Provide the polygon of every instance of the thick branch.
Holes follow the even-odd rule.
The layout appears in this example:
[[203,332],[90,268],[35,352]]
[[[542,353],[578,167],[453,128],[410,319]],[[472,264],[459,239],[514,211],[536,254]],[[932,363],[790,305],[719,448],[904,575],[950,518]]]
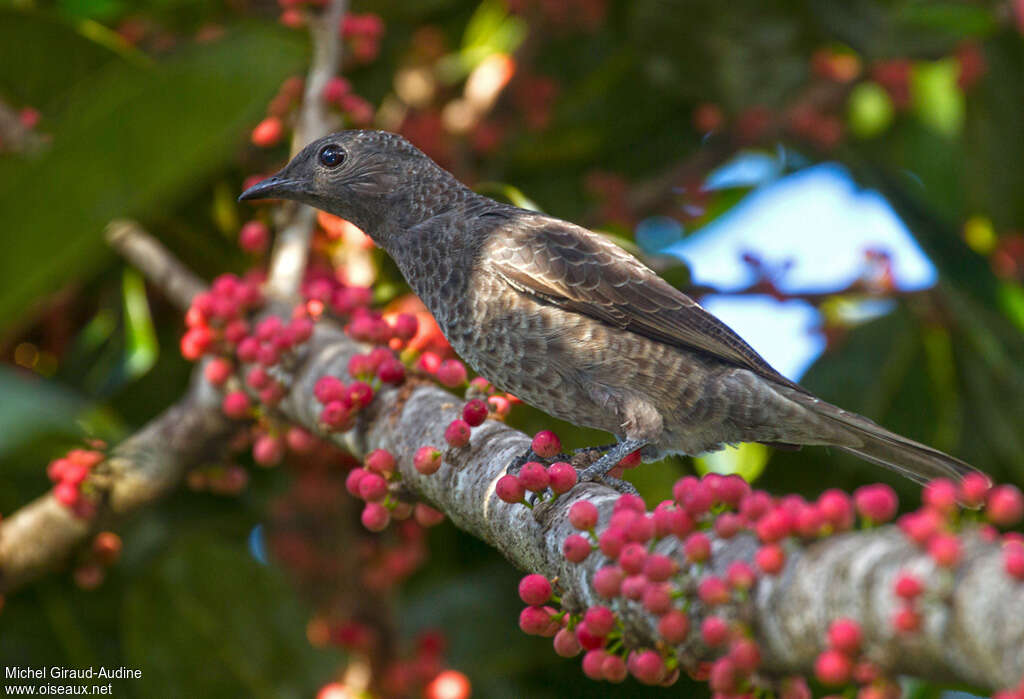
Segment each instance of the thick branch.
[[[347,0],[332,0],[324,12],[309,17],[309,24],[313,50],[313,61],[305,83],[305,92],[294,131],[291,150],[293,156],[309,143],[330,133],[334,127],[323,95],[327,83],[336,73],[342,54],[340,25],[347,6]],[[278,207],[277,227],[278,231],[271,257],[267,285],[267,293],[275,298],[288,299],[296,294],[304,272],[316,216],[315,210],[305,205],[290,204]]]
[[[961,568],[947,580],[927,555],[915,547],[893,526],[832,537],[793,552],[780,576],[761,578],[750,603],[737,613],[754,627],[765,656],[763,666],[770,673],[797,672],[810,675],[816,655],[822,651],[829,622],[847,616],[861,622],[869,657],[894,674],[910,674],[992,688],[1016,683],[1024,672],[1024,587],[1003,573],[1000,546],[969,535]],[[564,598],[580,608],[600,602],[590,585],[594,570],[609,562],[595,551],[583,564],[569,564],[560,553],[563,540],[574,532],[567,520],[568,507],[584,497],[597,505],[606,523],[618,493],[602,485],[583,484],[551,505],[543,505],[534,510],[502,502],[494,494],[494,483],[504,472],[505,465],[529,446],[529,437],[493,419],[474,429],[470,447],[446,452],[444,467],[435,475],[423,476],[412,467],[412,455],[423,444],[442,445],[445,426],[459,415],[463,401],[429,383],[385,390],[375,399],[371,413],[355,432],[332,439],[348,447],[386,448],[396,455],[405,485],[445,512],[456,525],[501,550],[516,566],[559,579]],[[322,323],[293,376],[291,392],[280,405],[289,418],[315,430],[320,407],[312,393],[313,384],[323,375],[345,376],[348,359],[361,348],[338,330]],[[912,569],[923,579],[947,586],[941,598],[921,607],[924,619],[920,633],[900,635],[890,622],[898,606],[892,587],[899,572]],[[618,600],[629,640],[653,646],[656,622],[638,603]],[[736,559],[752,560],[758,543],[750,535],[715,542],[712,571],[721,574]],[[683,562],[680,543],[671,537],[657,548]],[[676,650],[692,658],[708,656],[695,640]],[[697,625],[706,611],[698,602],[690,608]]]
[[62,568],[75,550],[102,528],[162,498],[178,485],[188,468],[198,463],[209,454],[213,445],[226,438],[231,428],[230,422],[220,413],[220,395],[201,378],[201,371],[184,397],[115,448],[107,459],[95,467],[88,483],[98,491],[98,510],[94,517],[82,520],[48,493],[18,510],[0,523],[0,593],[7,593],[47,573]]

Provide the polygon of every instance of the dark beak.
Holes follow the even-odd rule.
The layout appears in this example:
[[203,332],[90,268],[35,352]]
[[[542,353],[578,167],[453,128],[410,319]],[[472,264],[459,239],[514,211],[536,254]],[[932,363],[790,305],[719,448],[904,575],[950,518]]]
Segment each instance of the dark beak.
[[301,191],[302,182],[277,174],[261,181],[246,190],[238,197],[238,201],[262,199],[295,199]]

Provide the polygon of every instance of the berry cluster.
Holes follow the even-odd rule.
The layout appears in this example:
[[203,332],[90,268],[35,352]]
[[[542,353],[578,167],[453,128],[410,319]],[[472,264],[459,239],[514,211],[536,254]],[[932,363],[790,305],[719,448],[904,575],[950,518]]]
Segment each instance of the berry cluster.
[[[620,495],[603,530],[598,529],[600,513],[595,503],[580,499],[569,508],[568,521],[578,532],[563,540],[563,556],[576,564],[598,553],[608,560],[592,577],[593,590],[605,603],[581,611],[558,608],[551,583],[541,575],[529,575],[520,583],[519,594],[527,606],[519,618],[522,631],[553,638],[556,653],[568,657],[584,652],[583,671],[589,678],[621,683],[628,674],[647,684],[672,683],[683,668],[693,677],[708,681],[716,695],[737,695],[751,691],[761,656],[748,625],[739,616],[740,603],[747,599],[759,575],[777,575],[784,568],[788,551],[810,541],[847,531],[856,525],[869,528],[894,519],[899,508],[896,493],[882,483],[863,487],[850,496],[838,490],[828,490],[812,503],[794,495],[777,498],[753,489],[739,477],[710,474],[702,478],[683,477],[673,487],[673,497],[649,512],[641,498],[631,495]],[[1024,518],[1024,499],[1014,486],[993,487],[979,474],[968,476],[959,486],[940,478],[926,487],[922,509],[899,518],[898,527],[930,556],[937,572],[936,583],[945,590],[961,557],[961,537],[968,529],[990,539],[1000,536],[992,525],[1013,526]],[[883,699],[898,695],[898,686],[874,664],[861,657],[862,631],[853,619],[836,619],[829,628],[824,649],[815,663],[815,677],[825,685],[860,684],[860,697]],[[903,571],[895,581],[894,593],[901,606],[893,620],[894,629],[904,634],[918,630],[921,622],[920,603],[943,604],[942,589],[930,594],[917,576]],[[623,637],[624,627],[614,608],[628,599],[656,617],[661,642],[654,649],[630,648]],[[711,535],[725,541],[744,531],[756,536],[760,545],[751,564],[742,560],[731,562],[721,577],[708,572],[714,549]],[[1007,573],[1018,580],[1024,563],[1024,538],[1011,532],[1003,537]],[[685,667],[671,647],[694,641],[712,661],[694,659]],[[782,696],[810,696],[805,683],[790,680],[782,688]],[[680,554],[660,553],[654,545],[672,537],[680,542]],[[523,487],[506,486],[511,502],[522,498]],[[984,508],[983,513],[960,510],[957,503]],[[526,480],[539,489],[538,476],[532,468]]]
[[115,533],[108,531],[97,533],[91,545],[80,558],[73,572],[73,580],[78,587],[89,590],[98,587],[106,577],[106,569],[113,565],[120,556],[122,548],[121,538]]
[[96,506],[87,479],[92,469],[106,458],[101,449],[106,446],[101,443],[95,443],[95,448],[87,449],[72,449],[65,456],[52,460],[47,467],[47,476],[54,484],[54,496],[57,501],[70,509],[77,516],[84,519],[89,518],[95,513]]

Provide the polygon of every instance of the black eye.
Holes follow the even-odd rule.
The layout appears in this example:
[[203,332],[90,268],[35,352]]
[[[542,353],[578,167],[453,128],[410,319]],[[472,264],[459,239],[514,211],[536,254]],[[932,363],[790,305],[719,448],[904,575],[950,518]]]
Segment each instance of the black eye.
[[332,168],[337,166],[344,162],[346,155],[345,151],[340,147],[334,144],[330,144],[323,147],[319,153],[319,160],[324,166]]

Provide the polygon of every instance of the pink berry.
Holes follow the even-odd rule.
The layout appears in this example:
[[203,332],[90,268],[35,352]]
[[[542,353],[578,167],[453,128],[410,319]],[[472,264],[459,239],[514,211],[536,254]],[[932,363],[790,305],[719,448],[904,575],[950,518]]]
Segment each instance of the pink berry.
[[538,462],[527,462],[522,466],[518,475],[521,482],[526,489],[533,492],[541,492],[547,489],[550,483],[550,478],[546,469],[543,465]]
[[606,681],[617,684],[625,681],[628,674],[627,667],[624,660],[620,656],[609,654],[603,660],[601,668],[603,677]]
[[573,488],[576,484],[578,479],[578,475],[575,469],[571,464],[564,462],[557,462],[549,466],[547,470],[550,481],[550,487],[555,494],[562,494],[567,492]]
[[349,385],[347,389],[347,397],[353,405],[359,408],[363,408],[369,406],[373,399],[374,395],[374,389],[368,384],[361,381],[356,381]]
[[668,583],[652,583],[647,584],[642,596],[642,605],[651,613],[657,615],[661,615],[669,611],[672,605],[672,601],[671,588]]
[[401,361],[394,358],[390,358],[381,363],[377,370],[376,374],[382,383],[396,385],[402,383],[405,379],[405,368]]
[[352,416],[352,411],[350,407],[346,402],[335,400],[327,403],[321,412],[319,420],[323,425],[329,429],[340,429],[346,425]]
[[478,426],[486,420],[488,413],[488,408],[486,402],[480,399],[472,399],[463,407],[462,414],[463,419],[472,427]]
[[403,313],[395,317],[393,322],[394,336],[404,342],[411,340],[416,336],[419,326],[419,322],[415,314]]
[[839,618],[829,626],[827,633],[828,642],[831,647],[850,656],[855,656],[859,651],[862,640],[862,634],[860,626],[856,621],[848,618]]
[[394,456],[385,449],[376,449],[368,454],[364,460],[364,465],[367,470],[375,472],[384,475],[394,472],[396,463]]
[[60,503],[68,507],[71,507],[78,503],[81,494],[78,486],[67,481],[62,481],[54,486],[54,498]]
[[790,534],[793,527],[793,518],[791,514],[782,508],[776,508],[766,514],[758,520],[755,530],[760,540],[765,543],[774,543],[780,541]]
[[345,484],[346,490],[352,495],[356,497],[360,497],[359,485],[363,477],[367,475],[368,472],[361,468],[354,468],[347,474]]
[[618,557],[618,563],[626,573],[633,574],[639,574],[643,569],[648,554],[645,545],[633,542],[625,545],[620,553]]
[[915,632],[920,628],[921,622],[921,618],[918,612],[912,607],[908,605],[901,608],[895,613],[892,619],[893,626],[898,632],[905,633],[911,633]]
[[464,447],[469,444],[471,432],[470,426],[463,419],[454,419],[448,426],[445,431],[444,436],[447,443],[452,447],[459,448]]
[[467,377],[467,372],[465,366],[461,361],[454,359],[443,360],[437,370],[436,375],[439,382],[446,387],[453,388],[461,386],[466,383]]
[[231,375],[233,368],[231,362],[221,357],[217,357],[208,362],[204,368],[204,376],[209,383],[215,386],[220,386],[224,384]]
[[592,548],[590,543],[585,537],[573,534],[567,537],[563,543],[563,554],[567,560],[574,563],[578,563],[586,559],[591,552]]
[[1004,568],[1008,575],[1020,581],[1024,581],[1024,545],[1016,544],[1006,544],[1003,551]]
[[729,658],[738,672],[743,675],[750,675],[758,668],[761,659],[759,647],[753,640],[746,638],[740,638],[733,641],[730,647],[728,655]]
[[343,400],[346,396],[346,388],[343,382],[333,376],[323,376],[314,384],[314,395],[321,404],[326,404],[335,401]]
[[698,586],[698,595],[702,602],[710,606],[720,605],[728,602],[730,598],[729,588],[721,578],[714,576],[708,576],[701,580]]
[[722,539],[728,539],[733,537],[743,529],[744,521],[740,515],[728,512],[723,512],[716,517],[713,526],[715,534]]
[[605,637],[594,632],[585,624],[580,624],[576,625],[575,635],[582,648],[586,650],[591,650],[601,648],[605,645]]
[[658,631],[661,637],[667,642],[671,644],[678,644],[683,642],[686,638],[688,634],[690,625],[689,620],[685,613],[679,610],[671,610],[660,616],[658,624]]
[[239,245],[245,251],[251,253],[262,253],[266,250],[268,245],[270,232],[265,224],[257,220],[252,220],[243,225],[239,233]]
[[609,527],[599,536],[598,543],[603,554],[609,558],[617,559],[626,543],[625,534],[621,528]]
[[589,608],[584,615],[583,621],[591,632],[597,636],[604,637],[608,635],[615,627],[615,617],[612,611],[608,607],[602,606],[595,606]]
[[778,574],[783,569],[785,562],[785,553],[781,546],[774,544],[770,544],[760,547],[755,555],[755,561],[760,569],[767,574],[772,575]]
[[271,116],[260,122],[253,130],[251,134],[251,140],[253,144],[259,147],[269,147],[278,143],[282,138],[284,131],[284,127],[281,119],[275,116]]
[[895,594],[900,597],[907,600],[912,600],[918,597],[923,591],[923,586],[919,578],[912,574],[908,573],[901,573],[895,582],[894,587]]
[[845,654],[833,649],[829,649],[820,654],[815,661],[815,677],[824,684],[832,686],[845,684],[849,681],[852,671],[852,662]]
[[573,632],[565,628],[558,630],[553,641],[554,650],[559,656],[567,658],[574,657],[580,653],[582,648]]
[[655,530],[655,526],[653,518],[642,514],[638,514],[632,518],[625,526],[625,533],[628,540],[635,542],[644,543],[648,541],[653,537]]
[[703,621],[701,625],[701,636],[704,644],[710,647],[717,647],[722,645],[728,640],[729,634],[729,628],[727,624],[722,618],[715,616],[707,616]]
[[628,665],[630,671],[637,680],[643,684],[650,685],[657,685],[663,680],[667,672],[664,662],[660,654],[651,650],[631,654]]
[[710,557],[711,553],[711,545],[710,540],[706,535],[699,533],[695,533],[686,538],[684,545],[684,553],[691,562],[700,563],[707,561]]
[[960,497],[964,504],[969,507],[980,507],[985,501],[986,496],[991,486],[991,482],[985,475],[976,472],[972,472],[965,475],[959,486],[959,491]]
[[603,667],[603,662],[608,656],[607,652],[602,649],[594,649],[589,651],[584,655],[582,663],[582,669],[584,673],[589,679],[596,680],[604,680]]
[[821,494],[817,502],[818,507],[824,517],[836,531],[843,531],[849,529],[853,520],[853,509],[848,494],[836,489],[830,489]]
[[858,488],[854,493],[854,502],[858,512],[863,517],[877,523],[886,522],[894,517],[898,508],[898,499],[894,490],[889,486],[882,484],[874,484]]
[[553,636],[558,630],[551,628],[552,624],[551,613],[548,608],[539,606],[529,606],[524,608],[520,615],[519,620],[520,629],[525,633],[532,635],[548,635],[547,631],[551,631],[550,635]]
[[928,545],[928,553],[939,567],[950,568],[955,567],[959,562],[961,558],[962,552],[960,540],[954,535],[948,534],[940,534],[933,537]]
[[991,489],[988,494],[986,508],[986,516],[992,523],[1002,527],[1011,527],[1019,523],[1024,515],[1024,498],[1018,488],[1012,485],[1000,485]]
[[935,509],[943,513],[948,513],[955,509],[957,504],[957,487],[951,480],[944,478],[937,478],[928,483],[925,487],[922,494],[922,500],[927,506]]
[[752,588],[756,580],[756,573],[752,567],[744,561],[734,561],[727,570],[726,575],[726,579],[729,585],[735,589],[740,590],[748,590]]
[[716,659],[712,664],[708,680],[710,688],[714,693],[721,694],[732,694],[737,684],[736,670],[734,664],[728,656]]
[[600,596],[607,599],[613,599],[619,595],[625,575],[623,571],[617,566],[605,566],[596,571],[593,580],[595,592]]
[[417,503],[414,508],[414,516],[415,520],[420,526],[428,528],[439,524],[445,519],[445,514],[442,512],[422,503]]
[[256,463],[262,466],[273,466],[279,463],[284,456],[285,448],[284,442],[280,437],[264,434],[257,438],[253,445],[253,458]]
[[675,561],[669,557],[661,554],[650,554],[645,560],[643,568],[643,574],[650,580],[656,582],[666,581],[677,572],[678,567]]
[[388,525],[390,521],[390,514],[387,508],[376,502],[368,502],[361,513],[361,521],[364,527],[370,531],[377,532],[384,530]]
[[234,391],[225,395],[222,404],[222,410],[227,417],[234,419],[239,419],[247,416],[250,406],[249,398],[246,394],[240,391]]
[[649,582],[642,574],[637,574],[628,576],[623,580],[620,592],[623,597],[633,600],[641,600],[646,592]]
[[519,479],[515,475],[507,474],[498,480],[495,487],[495,492],[499,499],[505,502],[514,504],[522,502],[525,495],[525,489]]
[[380,502],[388,495],[388,484],[384,477],[376,473],[367,471],[360,480],[358,485],[359,497],[368,502]]
[[549,430],[544,430],[537,433],[534,437],[531,446],[533,452],[542,458],[552,458],[558,455],[561,450],[561,444],[559,439],[555,433]]
[[536,606],[542,605],[550,599],[552,592],[552,588],[548,579],[541,575],[537,574],[529,574],[521,579],[518,588],[519,596],[526,605]]
[[426,445],[419,448],[414,455],[413,464],[418,472],[425,475],[430,475],[438,471],[442,463],[442,452],[433,446]]

